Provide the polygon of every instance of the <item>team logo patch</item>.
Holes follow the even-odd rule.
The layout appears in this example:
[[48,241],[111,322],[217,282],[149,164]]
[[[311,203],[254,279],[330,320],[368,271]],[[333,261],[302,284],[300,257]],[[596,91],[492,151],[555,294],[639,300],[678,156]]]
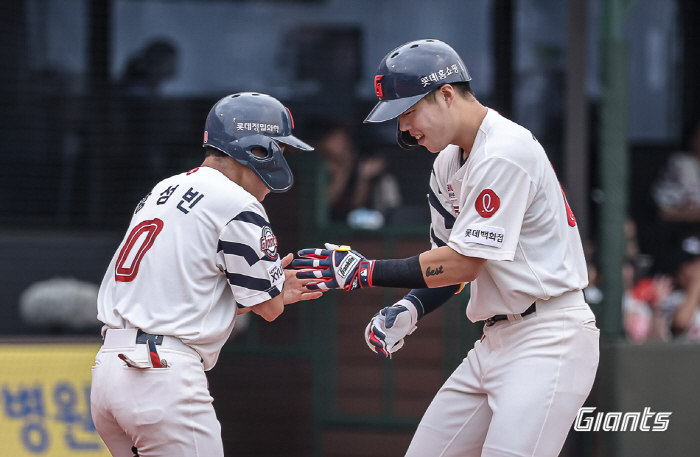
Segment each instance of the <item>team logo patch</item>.
[[261,245],[261,249],[265,254],[265,255],[271,259],[277,259],[277,239],[269,226],[265,226],[262,228]]
[[383,75],[376,75],[374,81],[375,92],[377,96],[380,100],[383,96],[383,92],[381,84],[381,80],[383,77]]
[[500,199],[493,190],[489,189],[484,189],[478,196],[475,203],[475,209],[481,216],[485,218],[489,218],[493,216],[500,207]]
[[463,237],[464,242],[468,242],[500,248],[502,245],[505,232],[503,228],[499,227],[475,225],[471,225],[465,230],[464,239]]

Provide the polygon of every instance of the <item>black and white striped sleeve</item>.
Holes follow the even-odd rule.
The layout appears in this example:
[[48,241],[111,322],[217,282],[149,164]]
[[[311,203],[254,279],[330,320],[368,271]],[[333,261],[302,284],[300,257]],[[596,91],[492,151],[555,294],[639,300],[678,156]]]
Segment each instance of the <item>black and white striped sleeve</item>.
[[248,307],[256,305],[275,297],[282,292],[284,275],[277,249],[277,240],[262,209],[254,205],[249,205],[228,222],[220,234],[218,248],[218,254],[224,258],[225,273],[236,301],[241,306]]

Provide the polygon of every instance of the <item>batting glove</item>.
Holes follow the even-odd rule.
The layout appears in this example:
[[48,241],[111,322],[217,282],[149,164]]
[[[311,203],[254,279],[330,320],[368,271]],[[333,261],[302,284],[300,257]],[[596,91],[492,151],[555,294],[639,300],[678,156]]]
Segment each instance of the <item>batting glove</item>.
[[326,243],[326,249],[305,249],[298,251],[299,259],[294,259],[291,264],[293,268],[300,268],[304,270],[296,273],[297,279],[318,278],[318,282],[307,284],[307,288],[311,290],[344,289],[349,291],[353,289],[371,287],[371,275],[375,260],[369,260],[348,246],[342,246]]
[[408,300],[402,299],[392,306],[384,308],[372,318],[365,330],[365,339],[370,349],[378,354],[382,355],[387,358],[391,358],[392,354],[400,349],[404,344],[404,340],[405,336],[412,334],[417,328],[418,313],[416,307]]

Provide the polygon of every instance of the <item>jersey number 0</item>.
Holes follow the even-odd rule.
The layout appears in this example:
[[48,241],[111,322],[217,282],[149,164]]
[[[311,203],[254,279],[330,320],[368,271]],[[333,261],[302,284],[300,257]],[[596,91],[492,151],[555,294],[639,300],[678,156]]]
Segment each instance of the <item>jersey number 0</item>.
[[115,278],[117,282],[131,282],[137,275],[140,263],[146,253],[152,246],[156,238],[163,228],[163,221],[157,218],[156,219],[143,221],[132,230],[123,245],[116,263]]

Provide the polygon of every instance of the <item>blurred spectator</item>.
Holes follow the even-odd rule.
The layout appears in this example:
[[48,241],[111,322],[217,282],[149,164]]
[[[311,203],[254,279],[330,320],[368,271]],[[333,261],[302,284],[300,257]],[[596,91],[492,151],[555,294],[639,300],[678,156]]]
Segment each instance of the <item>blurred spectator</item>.
[[[637,233],[637,226],[633,219],[628,217],[625,222],[624,228],[625,240],[625,265],[623,265],[623,279],[629,277],[629,288],[640,279],[646,276],[650,269],[653,261],[650,255],[642,254],[640,248]],[[584,243],[584,253],[587,262],[589,279],[589,286],[583,291],[586,297],[586,301],[590,304],[597,304],[601,303],[603,299],[600,284],[601,279],[598,274],[597,265],[597,248],[594,243],[589,241]]]
[[665,168],[659,178],[652,187],[652,195],[659,210],[659,215],[662,220],[677,222],[700,222],[700,121],[697,121],[685,139],[687,150],[674,152],[669,158]]
[[177,50],[174,45],[165,39],[155,39],[147,44],[144,48],[130,57],[119,83],[120,91],[125,95],[144,97],[158,95],[160,85],[165,81],[175,76],[177,67]]
[[589,280],[589,285],[583,290],[586,301],[589,305],[597,305],[601,303],[603,299],[603,293],[599,286],[599,281],[597,268],[594,262],[588,260],[587,265]]
[[380,156],[371,156],[361,159],[353,141],[353,133],[347,124],[337,119],[316,119],[311,124],[315,131],[315,140],[311,142],[322,159],[328,176],[327,197],[331,219],[335,221],[345,221],[353,210],[369,208],[384,214],[401,204],[401,197],[399,185],[396,177],[386,171],[386,159]]
[[639,246],[636,223],[628,217],[624,227],[626,241],[625,252],[625,259],[622,272],[624,294],[623,299],[623,326],[627,339],[632,342],[639,343],[647,341],[666,341],[669,337],[668,324],[662,310],[662,305],[671,292],[673,280],[670,276],[662,274],[650,277],[653,260],[650,256],[642,253]]
[[700,239],[694,235],[684,240],[680,249],[675,258],[676,267],[674,277],[675,287],[665,301],[663,307],[669,321],[671,332],[674,338],[686,341],[700,342]]
[[[117,97],[113,99],[110,112],[110,121],[118,135],[111,143],[108,156],[103,158],[104,178],[110,189],[116,189],[108,196],[115,214],[131,214],[134,201],[138,201],[152,188],[153,184],[173,173],[175,156],[169,146],[177,134],[179,117],[176,112],[183,108],[162,95],[162,85],[177,75],[178,49],[168,39],[158,38],[146,43],[129,58],[116,86]],[[140,158],[136,167],[135,157]]]
[[662,306],[672,292],[673,286],[673,279],[667,275],[659,275],[652,278],[646,277],[634,283],[634,265],[627,261],[623,267],[623,279],[625,283],[625,292],[623,304],[623,325],[626,337],[630,342],[639,343],[650,341],[667,341],[669,337],[669,326]]
[[[631,342],[638,343],[650,341],[667,341],[670,337],[670,326],[664,306],[673,289],[673,278],[669,275],[660,274],[653,277],[650,276],[653,259],[648,255],[641,253],[638,242],[636,225],[632,219],[627,219],[624,228],[626,240],[625,245],[625,259],[622,269],[623,291],[622,305],[623,311],[623,327],[626,338]],[[589,304],[595,305],[603,302],[603,293],[599,286],[600,278],[593,258],[594,254],[590,245],[587,251],[589,278],[589,285],[584,291],[586,299]]]

